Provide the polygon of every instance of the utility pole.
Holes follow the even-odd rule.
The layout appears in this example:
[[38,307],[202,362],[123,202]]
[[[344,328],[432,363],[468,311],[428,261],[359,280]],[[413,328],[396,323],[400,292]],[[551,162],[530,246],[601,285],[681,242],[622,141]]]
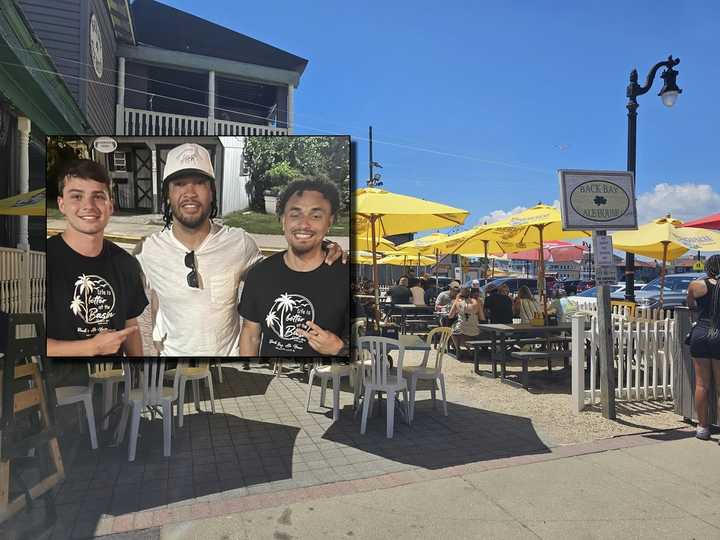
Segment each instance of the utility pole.
[[369,126],[369,170],[368,185],[370,186],[373,181],[373,161],[372,130],[372,126]]

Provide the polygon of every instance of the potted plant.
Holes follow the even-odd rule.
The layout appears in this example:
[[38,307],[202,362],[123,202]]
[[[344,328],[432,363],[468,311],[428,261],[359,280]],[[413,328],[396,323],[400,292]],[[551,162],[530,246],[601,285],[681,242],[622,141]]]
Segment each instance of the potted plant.
[[265,213],[275,213],[276,209],[277,199],[282,190],[294,179],[300,176],[300,172],[292,167],[288,162],[282,161],[272,166],[267,172],[265,176],[265,185],[266,189],[263,192],[265,204]]
[[269,214],[274,214],[276,211],[277,201],[279,193],[279,189],[277,188],[266,189],[263,193],[264,197],[265,212]]

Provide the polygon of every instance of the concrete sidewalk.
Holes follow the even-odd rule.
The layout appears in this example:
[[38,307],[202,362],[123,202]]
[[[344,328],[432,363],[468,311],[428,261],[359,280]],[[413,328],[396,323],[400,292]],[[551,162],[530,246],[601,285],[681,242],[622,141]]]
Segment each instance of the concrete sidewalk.
[[195,509],[193,517],[178,511],[173,522],[143,530],[130,526],[121,534],[122,523],[115,520],[115,533],[105,538],[217,539],[388,538],[406,539],[427,538],[689,538],[720,539],[720,448],[716,442],[697,441],[689,429],[665,433],[638,435],[598,441],[591,444],[555,448],[551,454],[521,456],[443,469],[396,473],[368,479],[335,483],[266,495],[261,494]]

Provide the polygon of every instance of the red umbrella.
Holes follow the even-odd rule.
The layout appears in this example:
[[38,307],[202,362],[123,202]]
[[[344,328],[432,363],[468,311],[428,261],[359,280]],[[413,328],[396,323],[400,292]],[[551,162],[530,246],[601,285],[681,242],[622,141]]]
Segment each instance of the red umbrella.
[[720,230],[720,213],[718,213],[690,221],[684,222],[681,227],[690,227]]
[[[543,251],[544,259],[550,262],[558,262],[577,261],[582,260],[584,253],[588,248],[579,245],[562,241],[544,241]],[[509,254],[508,257],[515,260],[525,260],[536,261],[539,257],[539,249],[530,250]]]

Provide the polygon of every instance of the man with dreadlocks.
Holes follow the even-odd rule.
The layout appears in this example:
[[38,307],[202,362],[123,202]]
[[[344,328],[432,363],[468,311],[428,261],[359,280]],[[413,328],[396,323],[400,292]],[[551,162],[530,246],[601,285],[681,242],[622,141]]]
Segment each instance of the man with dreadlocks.
[[693,281],[688,287],[687,304],[691,310],[698,312],[696,325],[692,331],[690,349],[693,360],[696,377],[695,400],[698,423],[696,437],[703,440],[710,440],[710,434],[708,414],[708,402],[709,392],[714,376],[716,393],[720,399],[720,286],[718,286],[718,276],[720,276],[720,255],[713,255],[707,259],[705,266],[706,278]]
[[[236,308],[239,300],[239,290],[248,269],[262,258],[259,248],[251,236],[241,228],[222,226],[212,222],[218,211],[214,169],[208,151],[198,144],[185,143],[168,151],[163,178],[162,192],[165,229],[146,238],[137,255],[149,289],[154,293],[151,302],[153,317],[153,340],[161,356],[237,356],[239,352],[240,318]],[[341,254],[335,249],[328,254],[328,261],[335,261]]]

